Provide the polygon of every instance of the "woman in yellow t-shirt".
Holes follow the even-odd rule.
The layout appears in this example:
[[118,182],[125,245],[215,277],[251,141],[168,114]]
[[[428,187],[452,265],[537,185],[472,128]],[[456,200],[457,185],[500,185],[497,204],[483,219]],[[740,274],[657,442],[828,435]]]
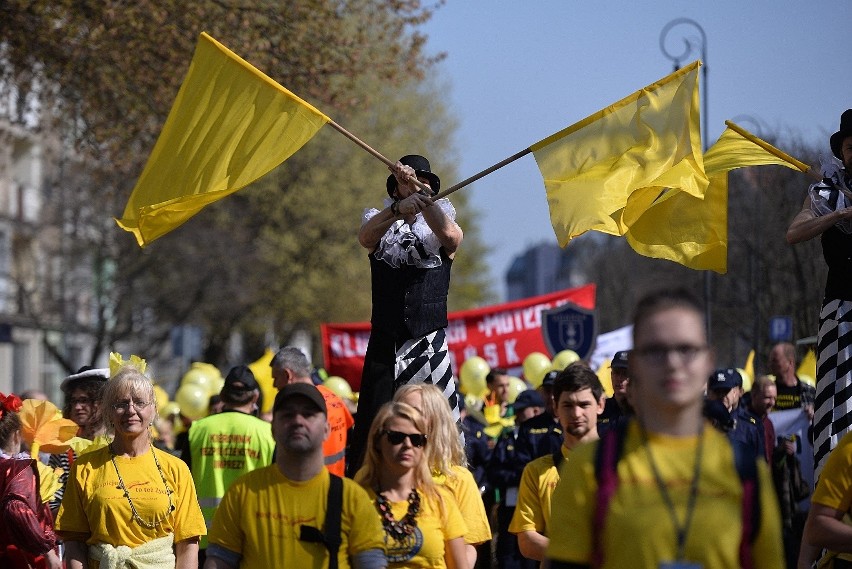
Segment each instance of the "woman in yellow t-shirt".
[[198,568],[198,537],[207,533],[189,469],[181,460],[152,447],[150,427],[157,414],[152,382],[135,365],[125,365],[116,372],[104,388],[102,403],[103,416],[109,430],[115,434],[109,446],[83,454],[75,462],[57,518],[57,531],[66,543],[68,569],[83,567],[107,569],[142,566]]
[[435,482],[449,490],[462,514],[468,529],[464,538],[468,563],[471,567],[476,564],[477,554],[475,546],[490,541],[492,537],[489,522],[481,494],[472,474],[468,469],[463,443],[457,426],[446,398],[438,388],[431,384],[407,384],[395,392],[393,400],[405,402],[421,412],[427,421],[430,441],[425,450],[426,457]]
[[374,502],[385,532],[385,548],[389,567],[422,568],[467,568],[463,537],[467,528],[453,499],[432,480],[424,452],[427,441],[425,421],[418,411],[405,403],[389,402],[381,408],[373,421],[368,438],[367,453],[364,464],[354,479],[367,490]]

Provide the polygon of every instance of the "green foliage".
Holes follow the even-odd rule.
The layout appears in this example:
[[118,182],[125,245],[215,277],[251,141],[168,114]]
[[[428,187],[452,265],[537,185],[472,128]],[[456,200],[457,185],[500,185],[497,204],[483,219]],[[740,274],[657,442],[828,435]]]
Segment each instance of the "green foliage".
[[[303,0],[284,2],[264,0],[138,1],[11,0],[0,4],[0,88],[30,103],[17,109],[19,119],[28,111],[39,110],[42,125],[70,143],[61,160],[82,170],[74,175],[56,164],[47,189],[64,197],[44,210],[44,226],[71,227],[61,239],[42,244],[45,255],[57,255],[78,273],[109,265],[109,277],[97,279],[92,322],[78,322],[69,316],[58,320],[61,328],[91,335],[97,340],[88,360],[93,361],[117,342],[154,358],[173,325],[191,323],[205,327],[207,361],[224,365],[226,345],[234,330],[259,343],[273,335],[286,341],[297,328],[317,334],[321,321],[363,320],[369,317],[370,287],[366,252],[356,242],[363,207],[382,204],[386,166],[328,127],[277,170],[247,189],[211,206],[171,234],[140,251],[131,236],[114,227],[109,217],[120,212],[159,132],[185,74],[199,33],[204,30],[299,96],[311,102],[392,159],[413,151],[428,155],[444,180],[454,180],[452,138],[455,126],[429,73],[435,59],[423,54],[424,37],[416,30],[443,1],[425,4],[415,0]],[[454,273],[453,294],[456,307],[472,306],[488,299],[481,243],[463,191],[453,197],[466,236]],[[78,289],[45,303],[53,283],[44,282],[42,291],[32,290],[28,316],[43,323],[56,314],[72,315],[91,282],[60,271],[61,290]],[[51,351],[69,369],[59,348]]]

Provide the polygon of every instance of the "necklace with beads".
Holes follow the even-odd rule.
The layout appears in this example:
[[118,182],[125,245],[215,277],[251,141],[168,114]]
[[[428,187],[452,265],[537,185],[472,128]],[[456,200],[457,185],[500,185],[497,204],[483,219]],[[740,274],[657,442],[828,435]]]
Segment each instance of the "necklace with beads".
[[416,489],[412,489],[408,497],[408,509],[406,515],[400,520],[396,520],[393,515],[391,505],[384,493],[377,491],[377,495],[375,503],[378,511],[381,517],[384,530],[389,536],[399,541],[412,534],[417,526],[416,518],[420,511],[420,496]]
[[112,449],[112,445],[110,445],[111,460],[119,481],[119,488],[123,493],[129,504],[131,509],[132,519],[147,529],[155,529],[164,523],[175,510],[175,506],[172,499],[172,491],[166,481],[163,471],[152,446],[150,450],[159,474],[164,485],[169,505],[167,512],[163,516],[156,518],[152,523],[142,519],[135,507],[128,490],[119,471],[115,458],[116,454]]

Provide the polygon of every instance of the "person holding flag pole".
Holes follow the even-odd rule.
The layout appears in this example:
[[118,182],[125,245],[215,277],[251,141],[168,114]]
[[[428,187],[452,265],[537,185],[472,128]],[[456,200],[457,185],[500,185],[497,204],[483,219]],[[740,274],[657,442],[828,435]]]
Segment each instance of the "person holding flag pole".
[[448,199],[432,200],[440,188],[440,178],[432,172],[430,162],[421,155],[406,155],[391,167],[386,186],[388,196],[382,210],[371,208],[365,211],[359,233],[359,243],[368,250],[372,277],[372,328],[365,358],[354,435],[350,443],[348,471],[353,474],[360,466],[369,429],[376,411],[390,399],[397,388],[408,383],[431,383],[437,386],[447,398],[456,420],[461,416],[451,367],[445,329],[447,325],[447,301],[452,263],[464,234],[455,221],[456,211]]
[[819,323],[817,349],[818,359],[814,427],[814,455],[815,475],[819,476],[829,454],[852,425],[852,371],[848,364],[852,356],[852,290],[849,286],[852,273],[852,178],[852,108],[842,113],[839,129],[829,138],[833,156],[822,158],[822,179],[810,186],[801,211],[793,218],[786,235],[787,243],[794,244],[819,236],[828,271]]

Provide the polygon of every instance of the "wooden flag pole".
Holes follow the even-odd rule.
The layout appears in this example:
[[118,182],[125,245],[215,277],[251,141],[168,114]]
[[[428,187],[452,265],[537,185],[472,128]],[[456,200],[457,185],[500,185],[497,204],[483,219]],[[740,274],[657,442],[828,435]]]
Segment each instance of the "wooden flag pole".
[[[350,132],[329,118],[328,124],[379,160],[381,161],[389,167],[395,166],[396,162],[393,162],[374,149]],[[431,193],[431,189],[425,184],[421,182],[414,177],[411,181],[422,190],[425,190]]]
[[725,123],[730,129],[759,146],[768,152],[791,164],[804,173],[809,173],[813,176],[816,175],[816,179],[821,180],[821,176],[813,171],[811,167],[768,143],[758,138],[729,120],[726,120]]
[[[442,198],[460,189],[518,159],[532,152],[531,148],[527,148],[510,157],[462,181],[432,197],[433,201]],[[388,166],[392,167],[396,164],[387,158],[333,120],[329,119],[328,124],[379,160]],[[415,178],[412,180],[421,190],[428,190],[430,188]]]
[[502,167],[532,152],[531,148],[527,148],[473,176],[472,176],[437,194],[433,199],[440,199],[460,189]]
[[769,152],[787,162],[794,165],[798,169],[816,181],[821,181],[829,184],[842,193],[848,198],[852,200],[852,193],[828,179],[824,179],[819,171],[787,154],[768,143],[756,137],[744,129],[726,119],[725,123],[729,128]]

